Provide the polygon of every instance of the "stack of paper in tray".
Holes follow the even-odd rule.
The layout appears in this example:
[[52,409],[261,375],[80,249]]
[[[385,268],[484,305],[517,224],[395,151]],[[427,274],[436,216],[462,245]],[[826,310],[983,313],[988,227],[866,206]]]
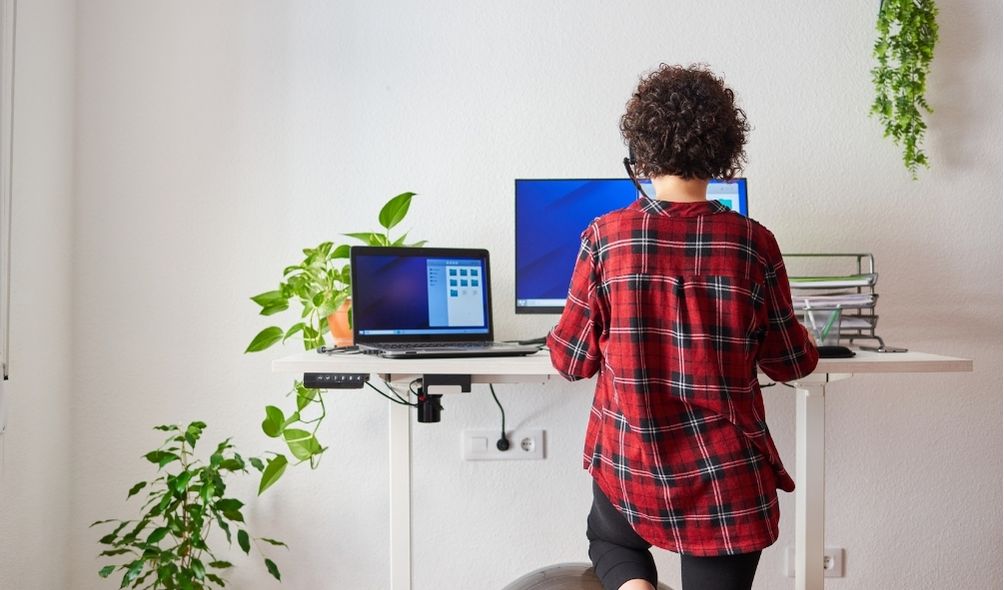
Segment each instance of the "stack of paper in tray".
[[841,340],[850,341],[865,339],[882,340],[874,334],[878,318],[875,308],[878,296],[875,291],[878,275],[874,270],[874,258],[869,254],[786,254],[785,259],[804,267],[808,265],[817,271],[849,266],[857,270],[856,274],[837,275],[789,276],[789,282],[791,287],[793,306],[804,324],[806,309],[827,310],[840,309],[839,335]]

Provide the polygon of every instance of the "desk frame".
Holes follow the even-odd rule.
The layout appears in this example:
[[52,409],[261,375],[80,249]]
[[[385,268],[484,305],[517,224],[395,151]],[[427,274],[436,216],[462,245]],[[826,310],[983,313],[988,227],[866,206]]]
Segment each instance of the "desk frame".
[[[797,590],[824,590],[825,503],[825,394],[828,383],[848,379],[858,373],[915,373],[972,371],[972,360],[921,353],[882,353],[858,351],[858,356],[848,359],[822,359],[813,374],[794,382],[796,395],[796,485],[795,586]],[[302,353],[274,361],[272,371],[297,373],[316,372],[369,372],[392,384],[405,384],[424,374],[471,374],[472,383],[545,383],[556,374],[545,352],[529,357],[471,359],[391,360],[359,356],[331,356],[314,353]],[[391,590],[412,590],[411,474],[411,407],[389,403],[390,569]],[[490,368],[483,373],[470,373],[471,365],[479,360]]]

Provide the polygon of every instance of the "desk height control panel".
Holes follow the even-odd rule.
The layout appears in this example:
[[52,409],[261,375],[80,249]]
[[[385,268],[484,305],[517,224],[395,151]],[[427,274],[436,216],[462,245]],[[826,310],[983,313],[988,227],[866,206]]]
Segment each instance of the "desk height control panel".
[[361,389],[369,379],[369,373],[304,373],[304,378],[303,383],[305,387],[313,389]]

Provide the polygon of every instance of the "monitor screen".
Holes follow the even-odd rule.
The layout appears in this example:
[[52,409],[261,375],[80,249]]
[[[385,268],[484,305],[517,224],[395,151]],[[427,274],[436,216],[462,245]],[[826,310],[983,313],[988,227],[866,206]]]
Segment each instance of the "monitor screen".
[[[560,313],[563,308],[580,243],[580,234],[596,217],[631,204],[637,196],[637,191],[630,179],[516,179],[515,184],[515,257],[516,313]],[[748,215],[746,178],[729,181],[712,180],[708,188],[708,199],[716,199],[742,215]],[[651,183],[643,179],[642,184],[648,195],[652,195]]]

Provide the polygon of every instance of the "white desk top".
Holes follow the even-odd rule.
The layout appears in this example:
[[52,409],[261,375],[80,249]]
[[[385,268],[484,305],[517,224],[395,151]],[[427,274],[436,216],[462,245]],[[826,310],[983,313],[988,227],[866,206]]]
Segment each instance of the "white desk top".
[[[459,374],[540,377],[545,379],[559,374],[551,365],[548,353],[544,351],[530,356],[454,359],[397,360],[359,354],[347,355],[304,352],[274,360],[271,366],[274,372],[300,373],[317,372],[365,373],[400,376],[430,374]],[[856,350],[856,357],[844,359],[821,359],[814,374],[961,372],[972,372],[972,360],[911,351],[904,353],[882,353]]]

